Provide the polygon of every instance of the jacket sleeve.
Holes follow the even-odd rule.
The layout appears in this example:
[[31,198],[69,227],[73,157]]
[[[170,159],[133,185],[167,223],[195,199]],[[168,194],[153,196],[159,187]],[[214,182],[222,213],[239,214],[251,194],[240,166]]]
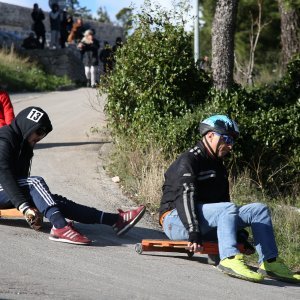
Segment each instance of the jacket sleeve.
[[9,97],[8,92],[7,94],[6,92],[1,95],[1,101],[3,105],[4,114],[4,118],[7,125],[9,125],[14,118],[15,117],[13,107]]
[[12,171],[13,157],[9,154],[13,152],[10,145],[7,141],[0,140],[0,184],[4,191],[8,196],[9,199],[16,208],[17,208],[24,202],[28,201],[25,196],[22,192]]
[[184,157],[180,162],[177,171],[177,185],[176,208],[178,212],[180,219],[185,227],[189,233],[189,241],[201,243],[201,233],[199,227],[199,223],[197,214],[197,210],[195,198],[196,174],[192,161],[189,157]]

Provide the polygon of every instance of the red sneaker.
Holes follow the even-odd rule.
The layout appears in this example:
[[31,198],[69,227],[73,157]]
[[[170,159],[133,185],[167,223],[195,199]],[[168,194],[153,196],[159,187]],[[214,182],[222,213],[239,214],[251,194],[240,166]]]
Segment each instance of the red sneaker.
[[90,240],[86,237],[77,231],[73,226],[73,222],[69,222],[65,227],[58,229],[54,228],[53,226],[51,230],[49,239],[53,241],[63,242],[68,243],[82,245],[87,245],[91,244],[91,240]]
[[119,218],[117,222],[112,226],[117,235],[119,236],[124,234],[130,229],[141,219],[144,214],[146,210],[145,206],[141,205],[137,209],[126,211],[125,212],[120,209],[118,209],[119,213]]

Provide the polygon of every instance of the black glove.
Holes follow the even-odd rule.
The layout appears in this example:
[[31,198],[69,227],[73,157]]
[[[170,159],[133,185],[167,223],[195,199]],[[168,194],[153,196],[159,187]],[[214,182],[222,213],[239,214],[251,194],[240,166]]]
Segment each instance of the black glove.
[[18,208],[23,214],[26,220],[30,227],[37,231],[41,229],[43,222],[43,216],[36,208],[32,207],[30,207],[30,204],[26,202],[23,202]]
[[202,237],[200,232],[191,232],[189,233],[189,237],[188,241],[192,243],[196,243],[200,245],[202,245]]

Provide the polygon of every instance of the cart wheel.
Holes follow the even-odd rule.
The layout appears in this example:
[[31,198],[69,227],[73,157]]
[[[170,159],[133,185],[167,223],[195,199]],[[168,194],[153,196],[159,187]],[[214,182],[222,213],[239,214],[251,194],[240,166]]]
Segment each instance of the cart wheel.
[[142,254],[143,250],[142,248],[142,244],[141,243],[137,243],[135,246],[135,250],[138,254]]
[[194,252],[187,252],[188,258],[192,258],[194,256]]

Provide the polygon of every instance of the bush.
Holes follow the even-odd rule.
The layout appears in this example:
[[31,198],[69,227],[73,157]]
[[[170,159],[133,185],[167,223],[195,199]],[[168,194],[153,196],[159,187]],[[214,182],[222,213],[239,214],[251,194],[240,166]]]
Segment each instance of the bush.
[[106,79],[100,90],[108,94],[106,111],[113,134],[116,139],[126,139],[132,146],[146,149],[151,145],[158,145],[167,158],[193,145],[199,137],[198,132],[199,121],[213,114],[227,114],[238,122],[241,132],[241,137],[235,147],[234,154],[229,161],[235,174],[243,171],[246,167],[252,170],[252,177],[259,187],[274,192],[288,190],[298,182],[299,158],[300,116],[299,112],[300,80],[300,57],[296,58],[289,66],[286,74],[279,82],[254,89],[246,89],[237,85],[230,91],[221,92],[213,89],[209,74],[196,68],[193,59],[191,37],[184,29],[184,24],[175,24],[162,12],[152,16],[148,11],[138,16],[138,27],[122,49],[118,52],[115,70]]
[[128,40],[125,46],[118,53],[116,67],[113,73],[107,79],[107,85],[102,86],[102,92],[106,92],[108,96],[106,111],[109,117],[109,124],[116,136],[125,136],[133,138],[135,143],[146,146],[154,142],[161,145],[166,152],[172,149],[176,151],[182,147],[181,143],[186,132],[191,126],[191,118],[193,109],[204,101],[211,84],[209,77],[204,71],[199,71],[194,65],[190,34],[184,31],[184,26],[174,26],[169,19],[161,15],[153,19],[146,15],[140,15],[138,21],[139,26]]
[[235,169],[241,171],[247,167],[252,170],[252,177],[257,183],[260,188],[268,188],[269,191],[276,192],[288,191],[299,182],[300,152],[299,146],[300,134],[300,116],[299,112],[300,102],[300,56],[289,65],[287,74],[278,82],[272,85],[250,90],[236,86],[231,92],[222,92],[211,90],[209,99],[206,103],[204,108],[207,114],[223,113],[232,116],[239,124],[241,135],[239,141],[235,146],[234,157],[230,162],[235,162]]

